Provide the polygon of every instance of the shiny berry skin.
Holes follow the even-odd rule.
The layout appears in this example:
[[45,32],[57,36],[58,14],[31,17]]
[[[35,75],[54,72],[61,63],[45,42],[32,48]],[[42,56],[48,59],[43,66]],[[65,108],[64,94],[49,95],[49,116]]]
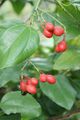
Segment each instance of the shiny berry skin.
[[31,79],[28,79],[26,83],[26,85],[28,85],[32,84]]
[[37,91],[35,86],[30,84],[31,85],[27,85],[26,89],[28,93],[32,94],[36,94]]
[[67,44],[65,40],[63,40],[59,43],[58,44],[55,49],[55,51],[59,53],[59,52],[63,52],[67,50]]
[[24,81],[20,81],[20,89],[22,92],[26,92],[26,83]]
[[31,78],[31,81],[32,85],[36,86],[38,84],[38,80],[35,78]]
[[53,34],[57,36],[60,36],[64,34],[64,29],[60,26],[56,26],[55,25]]
[[54,30],[54,25],[52,23],[48,22],[47,22],[45,26],[45,27],[48,31],[53,32]]
[[48,38],[51,38],[53,36],[53,32],[48,31],[46,28],[45,28],[43,32],[44,36]]
[[46,74],[42,73],[44,74],[40,74],[40,81],[42,82],[46,82],[47,81],[46,76]]
[[56,78],[52,75],[47,75],[47,82],[50,84],[55,84],[56,82]]

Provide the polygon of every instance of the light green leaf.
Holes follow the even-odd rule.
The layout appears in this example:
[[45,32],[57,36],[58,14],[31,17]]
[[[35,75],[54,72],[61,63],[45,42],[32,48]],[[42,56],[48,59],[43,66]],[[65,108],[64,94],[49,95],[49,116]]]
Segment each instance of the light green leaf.
[[7,93],[2,99],[0,106],[2,109],[6,114],[15,113],[20,113],[28,118],[34,118],[39,116],[41,112],[41,110],[40,106],[37,102],[31,95],[27,94],[26,96],[22,96],[20,92],[9,92],[11,93]]
[[63,23],[66,28],[67,32],[66,37],[67,35],[67,39],[72,39],[77,36],[80,35],[80,31],[79,33],[80,29],[80,10],[76,7],[69,3],[67,4],[69,5],[65,4],[64,4],[59,1],[59,5],[61,5],[57,7],[57,11],[58,15],[57,19],[62,23]]
[[2,87],[10,81],[14,82],[18,82],[20,78],[20,71],[16,68],[18,67],[14,68],[16,67],[12,67],[8,68],[0,69],[0,87]]
[[27,25],[22,24],[18,23],[20,24],[15,25],[17,24],[11,26],[6,29],[5,30],[1,36],[0,37],[0,68],[3,68],[18,64],[25,60],[25,59],[29,57],[35,52],[38,47],[39,43],[39,38],[38,34],[36,30],[30,27],[25,26]]
[[66,77],[62,76],[63,75],[59,75],[55,78],[57,79],[57,83],[54,85],[52,85],[48,83],[40,83],[40,87],[43,93],[48,97],[54,102],[62,107],[66,108],[66,109],[70,110],[73,104],[74,104],[76,93],[75,91],[70,84]]
[[78,36],[74,39],[69,40],[68,42],[68,46],[69,46],[75,49],[76,50],[80,50],[80,35]]
[[76,70],[74,69],[80,69],[80,51],[78,51],[71,49],[73,50],[69,50],[60,55],[60,58],[59,56],[57,60],[56,58],[55,64],[53,66],[54,69],[61,70],[72,69]]

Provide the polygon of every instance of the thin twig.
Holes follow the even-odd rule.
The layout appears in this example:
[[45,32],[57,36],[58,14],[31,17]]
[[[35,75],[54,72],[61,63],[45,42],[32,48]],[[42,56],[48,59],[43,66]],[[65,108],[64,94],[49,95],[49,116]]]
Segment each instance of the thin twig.
[[42,0],[38,0],[36,6],[33,10],[30,16],[28,17],[27,15],[26,18],[25,16],[24,23],[31,19],[32,15],[33,17],[36,11],[37,14],[37,10],[39,5],[41,1]]
[[21,69],[21,71],[23,71],[28,63],[28,61],[27,59],[24,65]]
[[35,69],[38,73],[40,73],[39,69],[38,69],[34,63],[33,63],[30,59],[29,62]]
[[35,11],[37,11],[39,5],[41,1],[42,0],[38,0],[37,4],[35,8]]
[[71,112],[66,114],[67,115],[57,117],[53,117],[47,120],[63,120],[71,118],[72,116],[80,113],[80,107],[79,109],[72,111]]

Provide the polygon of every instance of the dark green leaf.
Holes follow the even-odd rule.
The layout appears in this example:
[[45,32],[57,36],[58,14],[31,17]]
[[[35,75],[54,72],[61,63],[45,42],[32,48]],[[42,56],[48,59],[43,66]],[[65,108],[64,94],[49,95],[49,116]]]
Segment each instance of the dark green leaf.
[[50,97],[47,97],[44,95],[43,94],[39,100],[39,104],[40,103],[44,111],[46,111],[46,114],[52,116],[57,115],[58,113],[58,115],[62,114],[65,109],[61,107],[56,104],[50,99],[48,98]]
[[6,115],[0,116],[0,120],[21,120],[21,119],[20,115],[16,114],[12,115]]
[[48,71],[52,70],[52,65],[53,65],[48,59],[42,58],[35,58],[33,59],[32,60],[32,61],[39,69],[44,71]]
[[11,1],[12,5],[14,9],[17,14],[20,14],[26,3],[26,1],[24,0],[14,0],[16,1],[12,0]]
[[75,91],[70,84],[66,77],[62,76],[63,75],[59,75],[55,78],[57,79],[57,83],[54,85],[52,85],[48,83],[40,83],[40,87],[43,93],[48,97],[54,102],[62,107],[66,108],[66,109],[70,110],[73,104],[74,104],[76,93]]
[[77,96],[80,100],[80,80],[74,79],[76,80],[72,80],[72,82],[71,82],[77,93]]

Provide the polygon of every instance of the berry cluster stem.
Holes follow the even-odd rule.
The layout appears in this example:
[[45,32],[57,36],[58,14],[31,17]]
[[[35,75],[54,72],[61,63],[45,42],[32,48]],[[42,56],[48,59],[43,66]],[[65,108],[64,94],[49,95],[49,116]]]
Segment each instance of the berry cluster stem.
[[29,63],[34,67],[36,71],[40,74],[40,71],[39,70],[32,61],[29,60]]
[[62,26],[64,27],[64,28],[66,32],[66,28],[65,27],[61,22],[51,15],[46,11],[43,10],[39,8],[38,10],[42,11],[43,13],[41,14],[44,14],[45,13],[53,19]]
[[39,5],[41,1],[42,0],[37,0],[37,4],[35,8],[35,11],[37,11]]
[[24,65],[21,69],[21,71],[23,71],[28,63],[28,61],[27,59]]

